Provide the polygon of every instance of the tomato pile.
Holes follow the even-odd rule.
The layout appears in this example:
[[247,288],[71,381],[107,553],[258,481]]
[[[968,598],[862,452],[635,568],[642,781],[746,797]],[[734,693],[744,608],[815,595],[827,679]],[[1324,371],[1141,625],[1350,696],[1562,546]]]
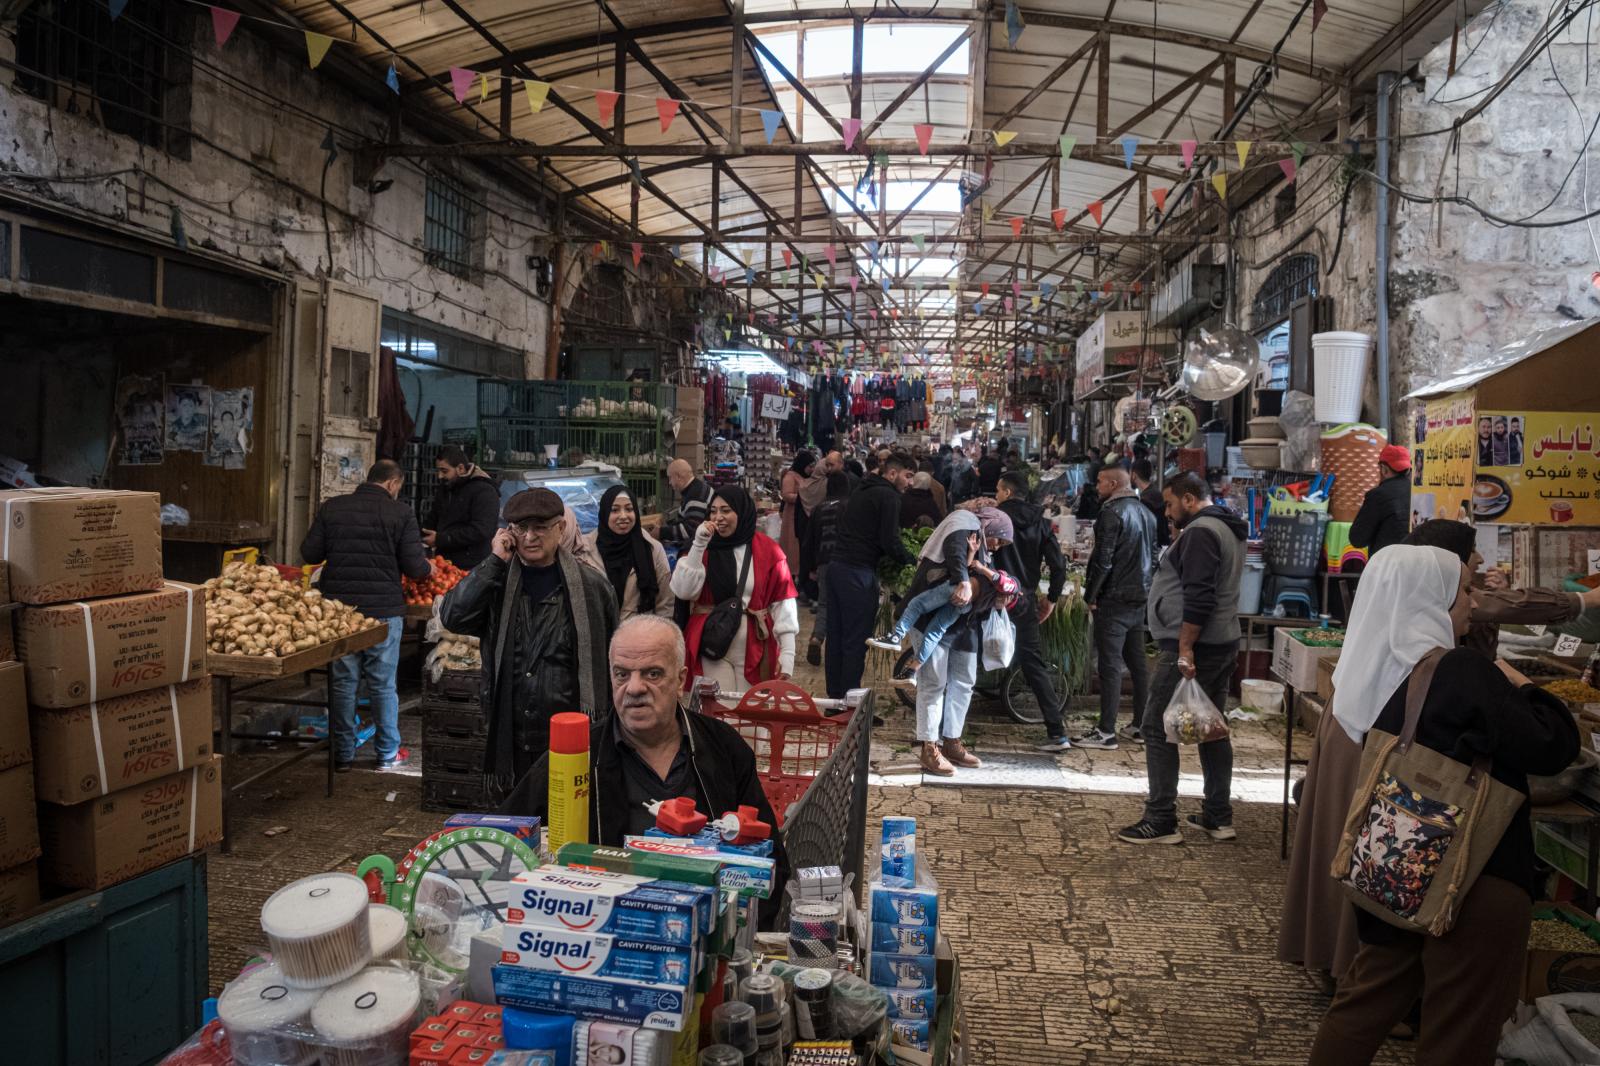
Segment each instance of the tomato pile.
[[407,605],[431,605],[435,597],[446,593],[463,579],[468,573],[445,559],[440,557],[432,560],[433,573],[427,578],[419,581],[403,576],[402,585]]

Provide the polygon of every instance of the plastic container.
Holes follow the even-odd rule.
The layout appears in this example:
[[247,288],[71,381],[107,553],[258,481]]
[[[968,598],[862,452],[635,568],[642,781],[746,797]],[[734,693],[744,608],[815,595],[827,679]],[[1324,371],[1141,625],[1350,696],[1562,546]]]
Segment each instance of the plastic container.
[[1240,580],[1239,599],[1239,614],[1244,615],[1254,615],[1259,613],[1265,574],[1265,564],[1259,561],[1247,561]]
[[217,1002],[218,1017],[227,1033],[234,1060],[240,1066],[306,1066],[317,1058],[319,1050],[299,1037],[310,1033],[309,1014],[321,995],[317,990],[289,988],[284,982],[283,975],[276,963],[268,963],[246,972],[227,985]]
[[287,986],[298,988],[325,988],[352,977],[366,967],[372,959],[368,888],[360,878],[345,873],[327,873],[304,878],[278,889],[262,906],[261,925]]
[[1277,717],[1283,713],[1285,694],[1284,686],[1276,682],[1258,679],[1243,679],[1241,684],[1240,709],[1245,710],[1253,710],[1263,717],[1268,718]]
[[416,1023],[421,997],[416,974],[394,966],[373,966],[323,992],[309,1015],[323,1049],[325,1066],[404,1066],[407,1059],[410,1033]]
[[1339,424],[1359,421],[1368,364],[1374,341],[1367,333],[1334,331],[1315,334],[1311,337],[1313,350],[1315,414],[1318,423]]
[[587,842],[589,838],[589,806],[582,787],[590,772],[589,741],[591,723],[587,716],[572,711],[553,715],[550,721],[549,773],[548,784],[548,846],[552,855],[568,842]]
[[404,962],[409,956],[406,944],[408,925],[405,915],[395,907],[375,903],[369,905],[368,911],[371,946],[374,959]]

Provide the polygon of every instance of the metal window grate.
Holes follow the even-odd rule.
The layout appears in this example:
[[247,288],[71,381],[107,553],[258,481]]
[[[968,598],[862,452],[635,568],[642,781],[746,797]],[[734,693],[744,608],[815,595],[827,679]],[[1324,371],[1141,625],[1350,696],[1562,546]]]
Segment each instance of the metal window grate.
[[1287,316],[1291,305],[1303,297],[1316,295],[1319,266],[1317,257],[1311,253],[1290,256],[1272,270],[1259,289],[1252,306],[1253,324],[1260,329]]
[[475,206],[468,188],[448,175],[432,171],[427,178],[425,201],[424,244],[426,262],[462,278],[471,272]]
[[136,16],[113,21],[105,3],[57,1],[30,4],[16,22],[15,39],[18,88],[71,114],[75,114],[151,146],[183,155],[187,154],[188,86],[192,71],[186,53],[165,43],[169,39],[184,40],[189,14],[164,1],[142,5]]

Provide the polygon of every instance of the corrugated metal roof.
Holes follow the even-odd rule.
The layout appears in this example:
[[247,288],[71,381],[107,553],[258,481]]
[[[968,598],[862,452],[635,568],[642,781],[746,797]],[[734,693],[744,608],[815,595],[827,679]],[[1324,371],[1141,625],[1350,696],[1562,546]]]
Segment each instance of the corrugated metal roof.
[[1495,375],[1576,336],[1600,325],[1600,320],[1588,319],[1541,329],[1510,343],[1469,365],[1450,377],[1414,390],[1402,398],[1409,400],[1440,395],[1470,388]]

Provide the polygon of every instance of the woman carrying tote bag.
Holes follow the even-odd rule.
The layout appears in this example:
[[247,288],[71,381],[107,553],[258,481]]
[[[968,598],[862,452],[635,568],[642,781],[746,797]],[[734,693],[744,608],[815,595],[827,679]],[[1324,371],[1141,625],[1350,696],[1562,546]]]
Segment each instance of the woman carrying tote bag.
[[[1405,734],[1408,690],[1414,680],[1424,686],[1413,743],[1465,766],[1486,761],[1491,780],[1519,794],[1503,832],[1455,841],[1464,850],[1489,852],[1475,879],[1461,878],[1459,895],[1450,898],[1448,927],[1436,935],[1406,931],[1363,908],[1355,911],[1361,946],[1318,1031],[1309,1066],[1356,1066],[1370,1062],[1393,1027],[1420,997],[1423,1017],[1416,1058],[1418,1066],[1491,1066],[1501,1028],[1517,1001],[1535,888],[1533,841],[1525,798],[1528,774],[1557,774],[1577,757],[1579,742],[1573,717],[1561,701],[1537,688],[1513,668],[1456,644],[1471,622],[1470,573],[1454,554],[1435,547],[1396,545],[1376,554],[1364,577],[1335,680],[1333,715],[1350,739],[1371,747]],[[1383,824],[1401,838],[1397,849],[1356,848],[1369,865],[1405,848],[1409,836],[1427,835],[1436,819],[1407,818],[1402,802]],[[1390,872],[1401,889],[1429,892],[1454,888],[1455,884],[1416,887],[1417,867],[1404,860]],[[1365,810],[1378,808],[1365,789],[1352,809],[1351,825],[1364,824]]]

